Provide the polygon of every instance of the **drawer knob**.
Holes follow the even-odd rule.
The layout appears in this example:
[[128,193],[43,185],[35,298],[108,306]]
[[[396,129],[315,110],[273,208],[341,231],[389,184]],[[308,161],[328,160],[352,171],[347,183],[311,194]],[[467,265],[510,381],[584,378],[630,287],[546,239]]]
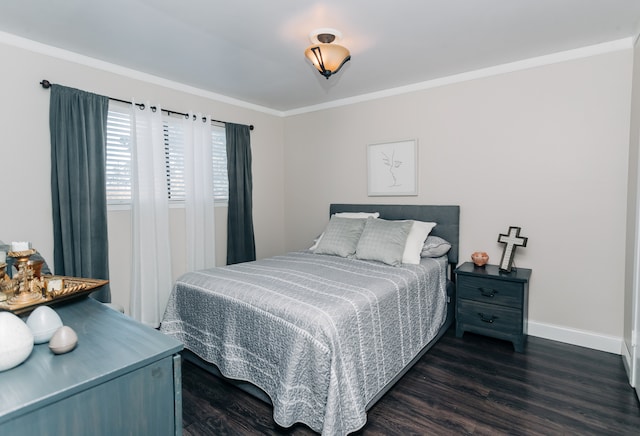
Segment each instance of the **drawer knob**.
[[478,288],[482,296],[486,297],[493,298],[497,292],[496,290],[489,288]]
[[480,317],[481,321],[488,323],[493,323],[499,317],[492,315],[489,317],[482,313],[478,313],[479,317]]

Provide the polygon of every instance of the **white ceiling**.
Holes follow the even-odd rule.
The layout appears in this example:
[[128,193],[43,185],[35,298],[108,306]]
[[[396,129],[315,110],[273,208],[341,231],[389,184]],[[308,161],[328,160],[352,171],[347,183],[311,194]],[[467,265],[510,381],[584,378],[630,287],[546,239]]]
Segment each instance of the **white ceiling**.
[[[636,36],[640,29],[640,0],[261,0],[0,0],[0,31],[8,33],[274,110],[284,112],[534,57]],[[325,80],[303,56],[311,30],[324,27],[339,29],[343,35],[342,44],[350,49],[352,58],[337,75]]]

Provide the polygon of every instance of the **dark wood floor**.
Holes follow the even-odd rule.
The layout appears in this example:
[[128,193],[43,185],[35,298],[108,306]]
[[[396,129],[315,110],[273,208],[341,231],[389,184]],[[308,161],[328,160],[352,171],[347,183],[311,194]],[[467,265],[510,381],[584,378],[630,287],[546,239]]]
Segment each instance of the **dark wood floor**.
[[[629,386],[620,356],[537,338],[531,336],[524,354],[515,353],[510,343],[467,333],[459,340],[451,329],[442,340],[414,366],[399,383],[370,410],[367,424],[357,435],[440,435],[459,434],[500,435],[640,435],[640,405],[633,389]],[[184,362],[183,367],[183,435],[314,435],[308,427],[299,425],[286,429],[278,427],[273,421],[271,407],[231,385],[212,376],[192,363]]]

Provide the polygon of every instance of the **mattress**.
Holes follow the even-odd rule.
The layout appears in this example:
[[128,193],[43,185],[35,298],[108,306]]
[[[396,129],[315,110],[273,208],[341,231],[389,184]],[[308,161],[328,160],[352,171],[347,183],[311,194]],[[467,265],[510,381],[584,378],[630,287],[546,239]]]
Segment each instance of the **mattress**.
[[309,251],[301,251],[252,262],[188,273],[176,280],[160,330],[182,341],[186,348],[208,362],[214,363],[225,377],[250,382],[267,393],[273,405],[274,420],[284,428],[300,422],[325,435],[346,434],[362,427],[366,422],[366,406],[420,351],[436,334],[445,321],[447,306],[446,283],[447,258],[424,258],[419,265],[390,266],[377,262],[314,254]]

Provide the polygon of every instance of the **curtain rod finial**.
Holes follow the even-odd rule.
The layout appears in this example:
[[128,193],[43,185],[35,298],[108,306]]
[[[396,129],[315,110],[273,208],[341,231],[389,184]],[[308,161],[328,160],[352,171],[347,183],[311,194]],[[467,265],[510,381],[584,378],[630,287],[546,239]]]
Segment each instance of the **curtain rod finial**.
[[51,83],[47,80],[45,79],[40,82],[41,86],[45,89],[47,89],[51,87]]

